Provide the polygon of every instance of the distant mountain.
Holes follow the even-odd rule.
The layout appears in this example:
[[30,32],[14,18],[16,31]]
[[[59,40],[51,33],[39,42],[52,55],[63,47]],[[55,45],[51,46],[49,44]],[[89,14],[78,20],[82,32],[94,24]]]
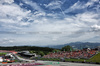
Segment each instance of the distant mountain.
[[99,46],[100,46],[100,43],[96,43],[84,42],[72,42],[74,43],[70,43],[62,45],[56,45],[46,46],[48,47],[58,49],[60,49],[65,46],[69,45],[73,47],[74,48],[80,49],[83,48],[89,48],[87,47],[91,48],[95,48]]

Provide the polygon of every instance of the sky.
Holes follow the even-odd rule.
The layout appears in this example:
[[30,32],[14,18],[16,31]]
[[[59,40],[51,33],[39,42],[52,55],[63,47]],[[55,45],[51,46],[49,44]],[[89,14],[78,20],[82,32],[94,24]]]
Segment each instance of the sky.
[[30,45],[34,46],[38,46],[55,45],[59,45],[68,43],[73,42],[100,42],[100,0],[0,0],[0,46],[19,46],[26,45],[30,46]]

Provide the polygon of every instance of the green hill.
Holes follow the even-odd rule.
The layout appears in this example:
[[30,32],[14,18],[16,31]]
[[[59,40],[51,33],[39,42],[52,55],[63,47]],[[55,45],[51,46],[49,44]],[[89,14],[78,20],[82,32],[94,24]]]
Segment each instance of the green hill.
[[100,53],[97,54],[90,59],[89,58],[90,61],[100,63]]

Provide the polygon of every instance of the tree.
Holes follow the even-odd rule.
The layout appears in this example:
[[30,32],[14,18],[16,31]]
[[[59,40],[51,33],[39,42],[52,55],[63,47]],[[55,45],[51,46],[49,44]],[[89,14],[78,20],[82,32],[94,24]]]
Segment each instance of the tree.
[[60,52],[60,50],[55,49],[51,52]]
[[65,51],[73,51],[73,48],[70,46],[68,45],[64,47],[60,50]]
[[45,55],[43,51],[39,51],[39,53],[38,54],[42,56],[44,56]]

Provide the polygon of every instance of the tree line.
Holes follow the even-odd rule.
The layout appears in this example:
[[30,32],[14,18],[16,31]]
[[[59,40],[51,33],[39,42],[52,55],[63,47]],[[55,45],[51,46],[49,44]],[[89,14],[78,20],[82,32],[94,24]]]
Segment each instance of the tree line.
[[26,51],[24,50],[29,51],[31,52],[29,53],[34,53],[38,54],[42,56],[48,54],[50,52],[54,52],[67,51],[72,51],[74,49],[72,47],[68,45],[69,46],[66,46],[61,49],[56,49],[47,47],[43,47],[31,46],[16,46],[6,47],[2,47],[1,45],[0,50],[9,50],[22,51]]

